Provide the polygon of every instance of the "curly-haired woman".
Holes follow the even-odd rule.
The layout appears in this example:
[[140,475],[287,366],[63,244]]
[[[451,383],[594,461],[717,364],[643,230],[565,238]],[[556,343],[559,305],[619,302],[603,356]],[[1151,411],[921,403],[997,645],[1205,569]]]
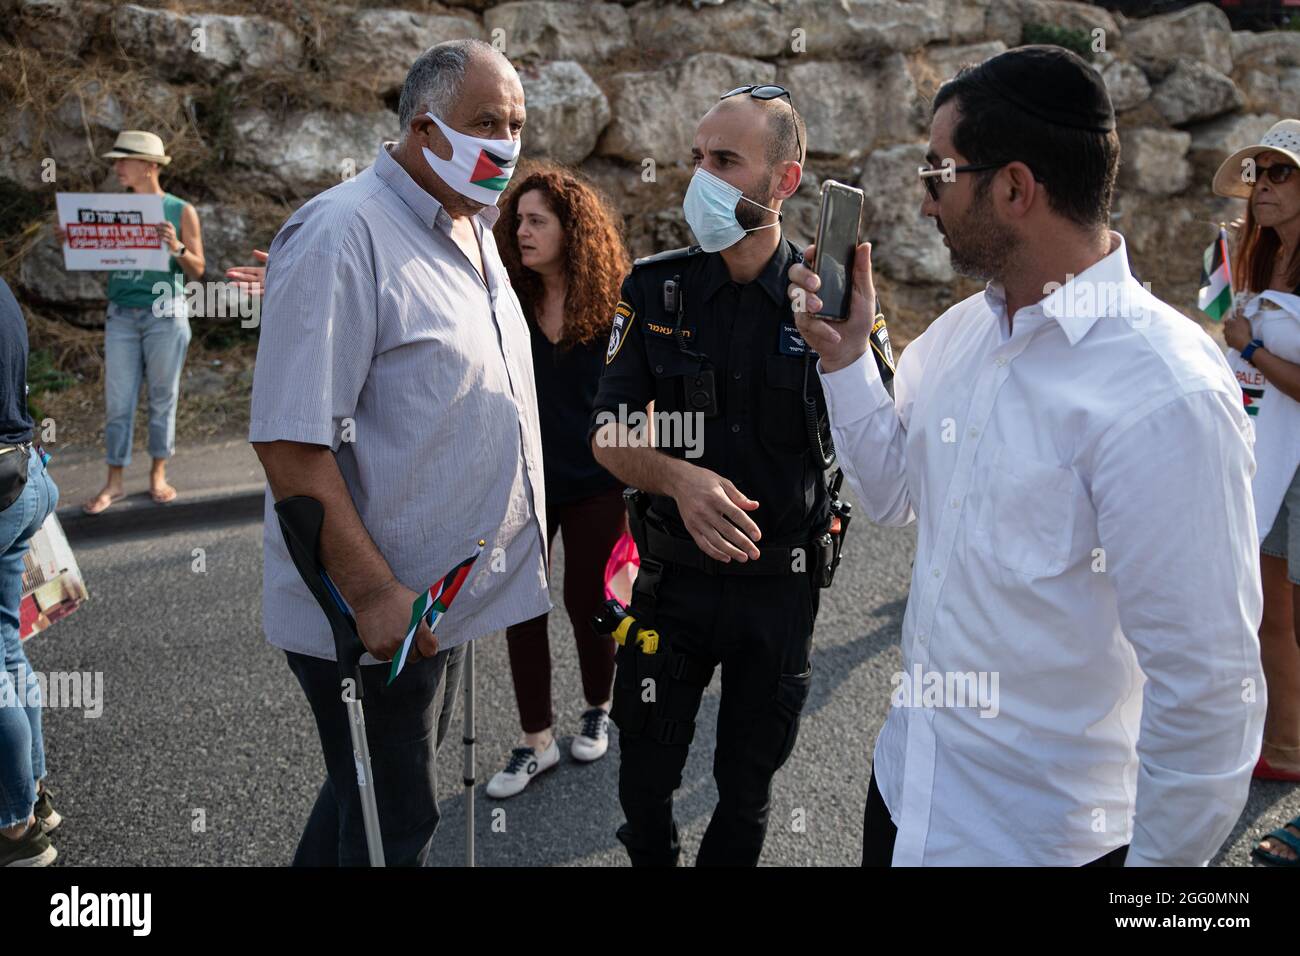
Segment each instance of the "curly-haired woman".
[[[603,757],[608,745],[608,710],[614,670],[614,639],[594,633],[590,620],[603,599],[605,563],[626,525],[620,484],[595,462],[588,443],[588,425],[604,359],[604,350],[622,280],[630,268],[615,212],[595,189],[571,170],[543,164],[518,184],[506,199],[494,230],[497,244],[530,327],[542,437],[549,544],[560,531],[565,547],[564,602],[574,630],[587,706],[570,750],[575,760],[587,762]],[[554,734],[547,614],[507,628],[507,643],[523,734],[504,768],[488,783],[487,794],[501,799],[521,792],[534,777],[559,762],[559,747]]]

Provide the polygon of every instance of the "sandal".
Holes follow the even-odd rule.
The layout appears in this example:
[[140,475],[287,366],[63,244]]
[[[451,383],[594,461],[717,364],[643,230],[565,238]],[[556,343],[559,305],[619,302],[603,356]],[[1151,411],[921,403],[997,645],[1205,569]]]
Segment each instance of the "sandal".
[[1286,782],[1300,782],[1300,773],[1278,769],[1271,766],[1265,758],[1261,756],[1258,760],[1251,777],[1255,779]]
[[125,492],[114,495],[110,495],[108,503],[98,508],[92,509],[92,505],[97,502],[104,496],[102,492],[90,501],[83,503],[82,508],[83,512],[88,515],[97,515],[101,514],[105,511],[114,503],[125,497]]
[[174,501],[178,494],[177,490],[172,486],[168,485],[166,491],[161,492],[154,489],[150,489],[150,496],[152,501],[157,504],[164,505]]
[[1270,832],[1264,839],[1274,840],[1283,844],[1291,849],[1295,856],[1289,859],[1278,854],[1261,849],[1263,840],[1250,852],[1252,856],[1267,864],[1280,867],[1295,867],[1300,866],[1300,837],[1289,831],[1286,827],[1292,827],[1300,831],[1300,815],[1288,823]]

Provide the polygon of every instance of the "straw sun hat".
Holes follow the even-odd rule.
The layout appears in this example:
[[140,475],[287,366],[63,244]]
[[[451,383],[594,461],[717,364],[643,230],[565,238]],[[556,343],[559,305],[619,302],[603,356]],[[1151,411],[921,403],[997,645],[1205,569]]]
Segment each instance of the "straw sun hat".
[[166,156],[161,138],[154,133],[136,130],[127,130],[118,134],[112,150],[101,155],[105,159],[138,159],[153,162],[164,166],[170,163],[172,157]]

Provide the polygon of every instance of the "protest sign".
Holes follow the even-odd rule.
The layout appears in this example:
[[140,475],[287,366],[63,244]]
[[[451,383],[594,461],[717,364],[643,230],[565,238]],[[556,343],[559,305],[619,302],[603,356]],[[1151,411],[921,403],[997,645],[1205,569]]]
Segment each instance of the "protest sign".
[[162,241],[156,225],[164,221],[161,195],[152,194],[120,193],[101,194],[84,193],[57,193],[56,200],[60,225],[68,233],[64,248],[65,268],[71,271],[104,270],[165,271],[169,269],[170,252]]

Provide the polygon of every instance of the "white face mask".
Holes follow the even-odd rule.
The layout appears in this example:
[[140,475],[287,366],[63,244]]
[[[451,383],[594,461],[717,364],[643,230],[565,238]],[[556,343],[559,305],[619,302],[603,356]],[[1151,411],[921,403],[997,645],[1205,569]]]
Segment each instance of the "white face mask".
[[778,226],[779,221],[747,230],[740,225],[735,216],[736,203],[742,199],[770,212],[778,212],[743,196],[742,190],[709,173],[701,166],[696,169],[683,202],[684,215],[700,247],[706,252],[718,252],[740,241],[748,232]]
[[431,113],[426,113],[438,126],[451,144],[453,152],[449,160],[442,159],[425,146],[423,153],[430,166],[449,187],[469,199],[485,205],[496,205],[514,171],[521,145],[519,140],[489,140],[469,136],[451,128]]

